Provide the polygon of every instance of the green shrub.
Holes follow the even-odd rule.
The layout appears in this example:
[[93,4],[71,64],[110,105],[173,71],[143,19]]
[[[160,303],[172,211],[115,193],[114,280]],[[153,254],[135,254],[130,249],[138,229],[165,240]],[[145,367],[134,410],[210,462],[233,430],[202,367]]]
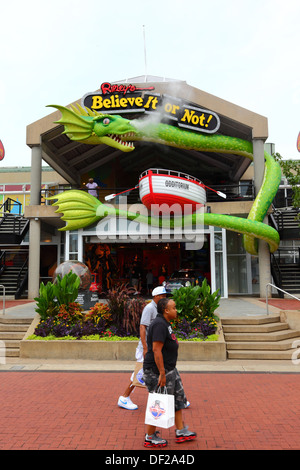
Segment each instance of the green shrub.
[[173,291],[172,296],[173,300],[175,301],[177,310],[178,318],[185,318],[189,321],[192,321],[193,317],[193,310],[198,301],[200,293],[200,286],[191,287],[190,285],[186,287],[182,287],[178,289]]
[[55,315],[58,311],[58,307],[57,303],[55,299],[54,285],[49,281],[45,286],[43,282],[40,285],[39,293],[39,297],[33,299],[36,301],[36,307],[35,311],[39,314],[42,320],[45,320],[51,314]]
[[189,322],[197,322],[201,321],[205,318],[211,318],[219,322],[218,316],[214,312],[218,307],[220,298],[219,289],[213,293],[205,278],[201,286],[187,287],[182,287],[179,289],[172,292],[172,297],[176,304],[178,320],[186,319]]
[[64,304],[67,305],[75,301],[78,296],[78,292],[80,284],[80,278],[74,273],[71,271],[62,278],[58,275],[53,286],[54,294],[60,306]]
[[212,293],[210,287],[207,282],[205,278],[200,287],[198,303],[194,306],[193,313],[195,320],[200,321],[206,318],[211,318],[219,322],[219,318],[214,312],[219,306],[219,302],[221,297],[219,293],[219,289]]
[[40,315],[42,320],[46,319],[50,316],[56,316],[59,312],[60,306],[65,305],[67,309],[69,305],[74,303],[77,297],[80,284],[80,279],[74,272],[70,272],[62,278],[58,275],[55,283],[49,282],[45,285],[41,281],[39,292],[39,297],[34,298],[36,305],[35,311]]

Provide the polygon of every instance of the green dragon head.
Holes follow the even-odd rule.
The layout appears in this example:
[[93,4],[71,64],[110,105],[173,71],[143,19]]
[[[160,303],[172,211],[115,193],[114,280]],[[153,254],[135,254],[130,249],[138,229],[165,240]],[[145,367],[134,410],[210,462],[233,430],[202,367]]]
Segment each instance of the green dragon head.
[[125,119],[120,116],[116,115],[100,114],[87,108],[83,108],[77,104],[77,108],[71,104],[71,109],[58,105],[48,105],[61,111],[62,116],[60,120],[54,122],[63,125],[65,129],[63,133],[67,135],[72,140],[94,145],[103,144],[116,148],[124,152],[129,152],[134,150],[134,146],[130,141],[130,137],[134,137],[136,133],[129,120]]

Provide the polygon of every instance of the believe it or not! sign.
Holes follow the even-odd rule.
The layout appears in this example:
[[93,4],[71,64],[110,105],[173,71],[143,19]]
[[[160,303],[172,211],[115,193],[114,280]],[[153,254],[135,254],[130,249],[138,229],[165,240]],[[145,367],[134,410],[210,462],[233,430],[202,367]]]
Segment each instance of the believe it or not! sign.
[[[153,96],[155,95],[145,94],[143,98],[147,100],[145,111],[147,113],[155,111],[154,107],[161,112],[163,117],[171,121],[179,127],[209,133],[216,133],[220,126],[220,121],[219,117],[216,113],[200,108],[194,104],[185,102],[182,100],[166,95],[162,95],[158,98],[159,95]],[[151,108],[151,102],[155,104]],[[158,102],[156,105],[156,98]]]
[[[170,124],[183,128],[206,133],[216,133],[220,126],[220,120],[218,115],[211,111],[203,109],[192,103],[170,96],[153,93],[144,88],[137,88],[132,85],[119,85],[108,87],[102,87],[110,84],[101,84],[101,91],[87,94],[82,98],[82,105],[103,114],[142,113],[160,113],[162,120],[167,119]],[[142,95],[142,91],[147,91],[143,94]]]

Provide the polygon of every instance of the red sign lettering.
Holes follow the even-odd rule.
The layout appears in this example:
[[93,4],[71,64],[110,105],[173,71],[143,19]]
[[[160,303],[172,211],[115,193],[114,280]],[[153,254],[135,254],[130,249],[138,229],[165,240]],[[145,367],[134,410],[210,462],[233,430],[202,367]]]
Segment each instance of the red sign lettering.
[[101,90],[103,95],[107,94],[116,93],[121,93],[124,95],[129,92],[130,93],[137,91],[152,90],[154,90],[154,87],[143,88],[139,88],[132,84],[126,85],[121,84],[121,85],[116,84],[112,84],[108,82],[106,82],[101,84]]

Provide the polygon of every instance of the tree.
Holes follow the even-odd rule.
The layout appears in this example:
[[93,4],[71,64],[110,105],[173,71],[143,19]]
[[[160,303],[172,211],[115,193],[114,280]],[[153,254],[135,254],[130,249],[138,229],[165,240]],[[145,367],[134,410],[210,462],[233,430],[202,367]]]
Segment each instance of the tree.
[[[292,201],[293,207],[299,210],[300,204],[300,160],[283,160],[281,155],[279,153],[275,153],[273,156],[279,163],[281,167],[283,175],[287,178],[288,183],[291,185],[292,193]],[[297,217],[300,222],[300,212]]]

